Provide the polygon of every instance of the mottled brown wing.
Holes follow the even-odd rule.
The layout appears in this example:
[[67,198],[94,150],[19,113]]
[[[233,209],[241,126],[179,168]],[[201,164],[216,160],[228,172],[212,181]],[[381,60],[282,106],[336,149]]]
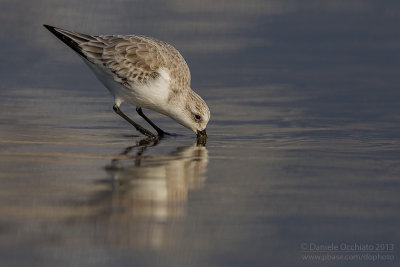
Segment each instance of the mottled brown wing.
[[110,70],[115,76],[116,81],[126,84],[137,82],[145,83],[159,76],[158,69],[164,66],[166,61],[162,53],[162,48],[156,42],[151,39],[139,36],[120,36],[95,36],[95,40],[91,40],[80,44],[83,53],[96,64],[101,64]]
[[167,68],[170,77],[173,81],[172,90],[179,90],[179,88],[189,88],[191,79],[189,69],[182,55],[172,46],[167,43],[149,37],[129,35],[107,35],[95,36],[73,32],[48,25],[43,25],[53,34],[87,60],[92,63],[102,65],[107,69],[114,74],[114,79],[117,81],[127,85],[137,82],[145,83],[159,76],[159,68]]

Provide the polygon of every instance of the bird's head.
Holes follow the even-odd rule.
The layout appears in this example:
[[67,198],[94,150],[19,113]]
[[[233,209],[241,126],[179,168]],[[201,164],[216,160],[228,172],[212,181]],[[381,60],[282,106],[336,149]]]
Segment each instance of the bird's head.
[[206,138],[206,127],[210,118],[210,112],[208,107],[204,100],[200,96],[190,89],[186,93],[183,98],[175,99],[171,106],[171,117],[177,121],[177,122],[196,133],[198,137]]

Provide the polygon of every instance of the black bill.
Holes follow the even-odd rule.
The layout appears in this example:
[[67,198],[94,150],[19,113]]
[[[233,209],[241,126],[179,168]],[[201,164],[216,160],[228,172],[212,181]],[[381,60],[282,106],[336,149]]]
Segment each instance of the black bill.
[[206,129],[202,130],[204,131],[197,131],[197,145],[205,146],[206,144],[207,138]]
[[200,137],[205,138],[207,137],[206,130],[207,129],[205,129],[201,131],[197,131],[197,137],[200,138]]

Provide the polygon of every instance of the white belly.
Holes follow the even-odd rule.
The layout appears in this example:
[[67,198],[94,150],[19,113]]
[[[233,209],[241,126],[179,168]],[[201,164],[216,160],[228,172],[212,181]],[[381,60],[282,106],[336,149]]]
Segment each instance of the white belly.
[[151,82],[143,83],[138,83],[129,88],[123,85],[115,80],[112,73],[102,66],[91,63],[86,60],[84,60],[97,77],[106,87],[115,98],[115,103],[119,105],[124,102],[127,102],[138,107],[148,108],[161,113],[165,113],[166,105],[169,93],[169,88],[170,78],[168,74],[165,70],[161,69],[158,77]]

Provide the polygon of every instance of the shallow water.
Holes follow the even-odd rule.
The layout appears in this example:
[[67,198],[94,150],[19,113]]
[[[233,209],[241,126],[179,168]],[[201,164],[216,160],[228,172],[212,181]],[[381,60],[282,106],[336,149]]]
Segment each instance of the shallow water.
[[[0,37],[2,41],[0,102],[0,266],[292,266],[321,265],[378,266],[398,264],[400,189],[400,145],[399,36],[397,4],[376,5],[373,1],[285,2],[274,1],[192,2],[181,1],[132,3],[127,1],[67,1],[38,1],[22,5],[15,1],[2,1]],[[174,44],[183,54],[191,69],[193,87],[208,103],[212,113],[206,146],[197,146],[194,135],[168,118],[147,112],[163,129],[181,134],[154,142],[144,139],[112,111],[112,98],[76,55],[43,28],[42,22],[88,33],[133,33],[150,35]],[[122,105],[123,109],[140,122],[132,107]],[[329,251],[328,245],[339,245],[339,251]],[[373,245],[366,251],[358,248],[364,245]],[[321,259],[304,258],[311,255],[319,255]]]

